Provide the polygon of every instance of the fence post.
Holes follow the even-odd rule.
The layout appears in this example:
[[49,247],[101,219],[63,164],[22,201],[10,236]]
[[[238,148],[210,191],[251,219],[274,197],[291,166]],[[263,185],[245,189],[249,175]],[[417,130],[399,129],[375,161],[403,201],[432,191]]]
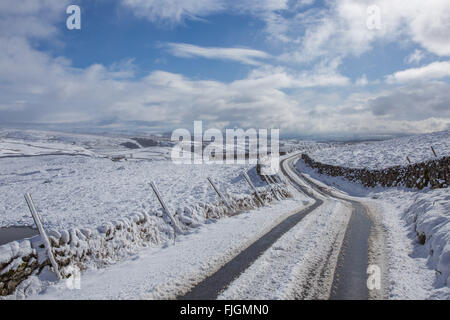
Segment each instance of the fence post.
[[259,193],[253,184],[248,176],[248,175],[244,170],[243,175],[243,176],[250,186],[254,191],[258,199],[262,205],[263,206],[265,205]]
[[183,231],[180,229],[165,203],[160,194],[158,188],[157,190],[156,184],[152,181],[150,184],[157,198],[160,203],[164,213],[166,214],[172,223],[175,233],[183,234]]
[[281,198],[284,198],[284,195],[279,184],[274,177],[275,176],[269,176],[269,180],[275,185],[275,188],[278,192],[280,194]]
[[270,189],[275,197],[278,201],[282,201],[281,200],[278,194],[277,193],[276,187],[273,187],[273,182],[270,177],[271,176],[264,176],[265,179],[268,184]]
[[411,162],[408,156],[406,158],[409,164],[411,164]]
[[431,148],[431,149],[435,157],[437,158],[437,155],[432,145]]
[[52,251],[50,242],[44,228],[31,196],[28,192],[25,195],[25,199],[26,201],[34,221],[37,227],[43,241],[46,251],[48,257],[56,275],[60,281],[62,278],[61,273],[60,275],[59,267],[55,259]]
[[232,211],[234,212],[235,211],[231,206],[228,201],[215,185],[210,177],[207,177],[207,179],[210,184],[217,194],[224,202],[227,207]]
[[283,181],[278,175],[272,177],[273,180],[277,186],[278,189],[283,199],[285,196],[284,192],[282,188],[282,185],[286,186],[286,182]]

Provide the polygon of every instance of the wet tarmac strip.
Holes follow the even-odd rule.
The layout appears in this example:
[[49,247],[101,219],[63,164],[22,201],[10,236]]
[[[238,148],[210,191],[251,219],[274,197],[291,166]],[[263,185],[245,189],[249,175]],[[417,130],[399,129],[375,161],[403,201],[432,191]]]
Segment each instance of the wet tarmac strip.
[[357,201],[351,200],[334,195],[323,187],[316,184],[297,171],[302,177],[306,181],[317,191],[327,196],[348,202],[352,205],[353,209],[352,215],[348,224],[342,246],[340,251],[331,289],[330,300],[369,300],[369,293],[367,285],[367,271],[369,258],[368,254],[369,244],[369,237],[374,223],[369,218],[366,207]]
[[354,209],[347,228],[343,244],[339,253],[338,264],[336,268],[330,298],[332,300],[365,300],[369,299],[369,294],[367,286],[368,250],[369,245],[368,240],[372,225],[371,221],[368,217],[364,207],[360,204],[353,204]]

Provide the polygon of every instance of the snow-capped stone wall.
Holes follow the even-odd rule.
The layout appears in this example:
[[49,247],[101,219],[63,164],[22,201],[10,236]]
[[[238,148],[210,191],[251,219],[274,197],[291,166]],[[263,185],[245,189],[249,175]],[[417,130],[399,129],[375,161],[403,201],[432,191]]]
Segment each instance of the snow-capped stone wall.
[[[176,236],[169,222],[160,210],[159,210],[151,213],[141,212],[103,225],[94,229],[89,228],[65,230],[61,231],[49,230],[48,234],[55,257],[63,277],[68,278],[74,270],[84,270],[90,267],[101,267],[118,261],[144,247],[161,244],[171,240]],[[41,273],[43,269],[51,267],[39,235],[33,238],[9,243],[0,247],[0,296],[6,296],[21,290],[21,296],[27,296],[27,280]],[[214,203],[191,206],[177,209],[174,216],[176,222],[181,229],[185,231],[197,227],[211,219],[218,219],[233,214],[223,201]],[[230,197],[229,201],[235,212],[257,208],[258,201],[255,194],[251,195],[235,195]],[[272,193],[263,188],[259,188],[259,193],[266,204],[276,199]],[[279,194],[282,198],[287,198],[292,196],[287,187],[280,187]]]
[[345,178],[350,181],[360,183],[367,187],[381,186],[386,187],[403,186],[409,188],[414,188],[421,189],[428,187],[433,189],[440,188],[447,188],[450,184],[450,157],[444,157],[439,159],[413,164],[406,166],[396,166],[380,170],[373,170],[353,168],[348,168],[339,166],[335,166],[318,162],[313,159],[306,154],[302,154],[302,160],[313,169],[317,169],[318,173],[335,177],[340,176]]

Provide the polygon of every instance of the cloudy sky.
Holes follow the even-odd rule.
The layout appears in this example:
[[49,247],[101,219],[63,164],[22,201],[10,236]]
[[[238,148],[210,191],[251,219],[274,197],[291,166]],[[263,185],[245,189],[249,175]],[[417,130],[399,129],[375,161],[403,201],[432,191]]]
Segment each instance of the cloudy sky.
[[[42,123],[73,123],[86,122],[112,125],[137,121],[159,129],[170,129],[192,126],[193,120],[203,120],[208,127],[280,128],[282,134],[350,135],[417,133],[450,129],[450,0],[342,0],[338,1],[294,0],[0,0],[0,123],[11,125],[19,122]],[[68,30],[66,26],[66,9],[71,3],[81,6],[81,30]]]

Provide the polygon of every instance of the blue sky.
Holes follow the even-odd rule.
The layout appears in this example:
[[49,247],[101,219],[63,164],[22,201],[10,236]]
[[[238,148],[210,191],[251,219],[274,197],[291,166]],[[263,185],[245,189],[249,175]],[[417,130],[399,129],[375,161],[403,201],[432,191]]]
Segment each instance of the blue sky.
[[[162,69],[171,72],[180,73],[189,77],[211,79],[228,82],[243,78],[251,68],[238,62],[197,58],[187,60],[168,54],[165,43],[187,43],[202,47],[239,47],[260,50],[276,56],[283,53],[283,45],[274,41],[266,41],[264,21],[250,14],[231,14],[226,12],[205,17],[201,20],[185,20],[179,24],[174,25],[168,22],[158,23],[135,17],[131,9],[123,6],[120,2],[94,1],[77,1],[82,9],[83,29],[78,31],[64,29],[60,39],[66,44],[62,47],[56,47],[49,44],[41,49],[52,51],[53,56],[62,55],[70,59],[74,67],[85,68],[95,63],[110,65],[122,60],[132,59],[139,71],[138,76],[142,76],[149,72]],[[357,57],[350,56],[340,68],[343,75],[355,80],[365,74],[370,79],[377,79],[386,74],[392,73],[403,67],[409,67],[404,58],[418,46],[412,43],[401,44],[395,43],[381,44],[375,46],[372,50]],[[304,8],[304,10],[319,9],[326,9],[324,2],[318,1]],[[308,66],[295,65],[296,69],[307,69]]]
[[[449,129],[450,123],[450,61],[450,2],[443,0],[423,1],[353,0],[326,1],[312,0],[169,0],[38,0],[13,1],[3,0],[0,8],[0,122],[9,125],[20,122],[55,124],[80,123],[109,123],[111,128],[129,126],[137,121],[148,124],[144,129],[166,131],[189,125],[195,120],[202,120],[210,127],[280,128],[285,135],[362,135],[415,133]],[[81,30],[68,30],[65,25],[66,9],[71,3],[81,7]]]

